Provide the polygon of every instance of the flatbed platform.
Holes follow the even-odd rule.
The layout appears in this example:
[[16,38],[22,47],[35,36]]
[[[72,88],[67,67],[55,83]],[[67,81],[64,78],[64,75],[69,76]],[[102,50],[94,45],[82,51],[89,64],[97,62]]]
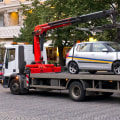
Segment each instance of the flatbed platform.
[[51,78],[56,79],[74,79],[89,80],[107,80],[116,81],[120,81],[120,75],[115,75],[111,72],[98,72],[95,74],[91,74],[87,72],[81,72],[78,74],[71,74],[67,72],[62,72],[60,73],[43,73],[31,74],[30,77],[35,78],[46,78],[50,79],[48,78],[53,79]]

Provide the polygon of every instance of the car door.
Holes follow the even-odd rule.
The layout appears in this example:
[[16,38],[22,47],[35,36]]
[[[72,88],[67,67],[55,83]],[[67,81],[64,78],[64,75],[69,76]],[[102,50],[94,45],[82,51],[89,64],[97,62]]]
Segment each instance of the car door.
[[91,43],[80,43],[82,44],[78,44],[76,47],[75,54],[74,52],[75,59],[77,62],[80,70],[81,69],[87,69],[91,67],[91,63],[90,65],[91,61],[90,63],[89,59],[91,56],[90,52],[91,54],[90,50],[91,52]]
[[114,54],[114,52],[110,52],[104,44],[105,43],[93,43],[92,46],[91,58],[92,60],[92,68],[98,70],[111,70],[112,61]]

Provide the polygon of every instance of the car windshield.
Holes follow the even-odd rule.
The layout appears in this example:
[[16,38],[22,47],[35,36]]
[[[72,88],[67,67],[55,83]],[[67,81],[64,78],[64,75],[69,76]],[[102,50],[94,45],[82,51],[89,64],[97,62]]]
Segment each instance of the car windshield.
[[113,51],[120,51],[120,44],[118,43],[112,42],[114,43],[106,43],[107,46]]

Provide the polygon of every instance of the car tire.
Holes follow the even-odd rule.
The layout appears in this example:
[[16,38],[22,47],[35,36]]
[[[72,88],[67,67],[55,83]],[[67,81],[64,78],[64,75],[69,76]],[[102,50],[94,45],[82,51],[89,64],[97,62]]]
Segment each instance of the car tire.
[[68,68],[69,73],[74,74],[78,74],[79,73],[79,69],[77,63],[72,61],[72,62],[69,63]]
[[96,70],[90,70],[89,72],[90,74],[94,74],[98,71]]
[[69,94],[72,100],[77,101],[83,101],[85,98],[85,89],[84,91],[83,87],[80,82],[76,81],[74,82],[72,82],[69,87]]
[[20,88],[20,84],[18,80],[13,79],[10,83],[10,87],[11,93],[15,95],[19,95],[21,93]]
[[120,75],[120,62],[118,61],[114,63],[113,64],[113,70],[114,74],[119,75]]

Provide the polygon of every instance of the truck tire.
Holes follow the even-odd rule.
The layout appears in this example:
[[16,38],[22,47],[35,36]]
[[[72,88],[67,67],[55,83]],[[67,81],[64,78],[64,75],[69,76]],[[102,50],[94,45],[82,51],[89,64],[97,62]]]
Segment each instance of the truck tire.
[[85,98],[85,89],[84,91],[83,87],[80,82],[76,81],[74,82],[72,82],[69,87],[69,94],[72,100],[77,101],[83,101]]
[[20,90],[20,84],[18,80],[13,79],[10,83],[10,87],[11,93],[15,95],[19,95],[21,93]]
[[72,62],[69,63],[68,68],[69,73],[74,74],[78,74],[79,70],[77,63],[72,61]]
[[119,75],[120,75],[120,62],[118,61],[114,63],[113,64],[113,70],[114,74]]

